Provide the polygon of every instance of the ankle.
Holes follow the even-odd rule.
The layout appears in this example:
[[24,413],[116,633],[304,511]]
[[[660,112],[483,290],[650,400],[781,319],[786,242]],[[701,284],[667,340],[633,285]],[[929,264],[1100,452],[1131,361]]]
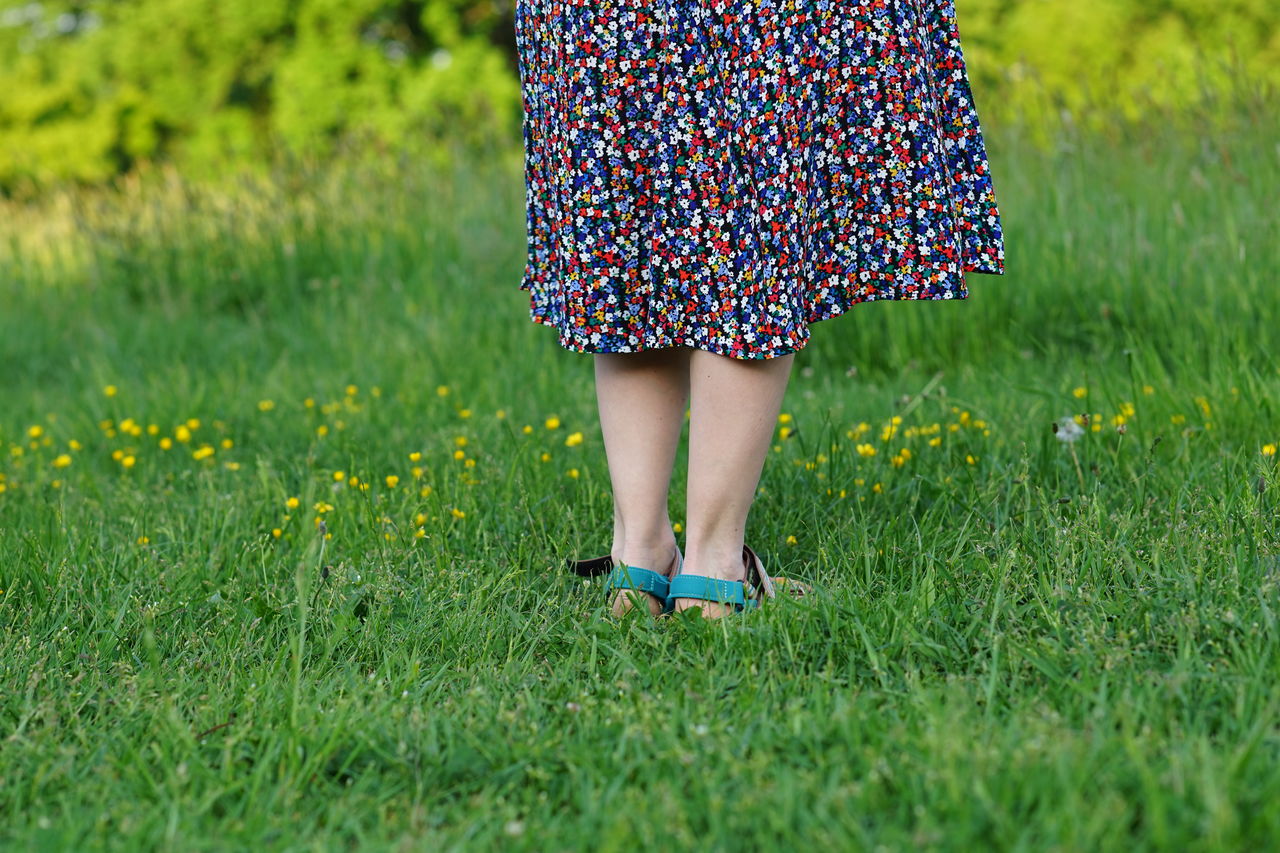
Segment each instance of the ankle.
[[747,569],[742,547],[730,548],[722,546],[717,548],[690,548],[685,555],[684,573],[732,581],[741,581],[745,579]]
[[663,574],[671,574],[677,562],[678,547],[673,535],[664,540],[641,542],[625,542],[621,550],[621,562],[629,566],[648,569]]

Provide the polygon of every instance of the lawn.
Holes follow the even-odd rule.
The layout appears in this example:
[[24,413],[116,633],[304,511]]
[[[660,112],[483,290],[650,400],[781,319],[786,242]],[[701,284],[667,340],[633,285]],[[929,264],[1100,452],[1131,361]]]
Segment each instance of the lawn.
[[[747,536],[772,571],[812,581],[818,594],[735,619],[607,617],[598,585],[565,572],[565,559],[606,553],[613,519],[589,356],[565,351],[527,315],[520,151],[509,144],[446,169],[392,156],[325,172],[296,168],[202,187],[165,172],[106,193],[66,192],[37,209],[0,209],[0,549],[0,844],[17,849],[715,849],[1263,849],[1280,841],[1280,544],[1276,446],[1280,439],[1280,229],[1275,216],[1280,164],[1272,127],[1243,120],[1228,133],[1066,135],[1049,151],[995,127],[987,135],[1007,243],[1005,276],[970,276],[970,299],[947,303],[871,303],[819,324],[798,359]],[[683,519],[683,454],[672,486],[672,519]]]

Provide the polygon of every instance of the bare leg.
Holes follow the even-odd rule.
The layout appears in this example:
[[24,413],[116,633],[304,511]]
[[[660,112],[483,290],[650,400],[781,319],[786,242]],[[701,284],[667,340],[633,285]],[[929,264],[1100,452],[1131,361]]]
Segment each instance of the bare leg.
[[[790,374],[795,353],[764,360],[740,360],[704,351],[695,351],[690,366],[692,401],[689,456],[685,573],[735,581],[744,579],[743,550],[746,520],[754,498]],[[723,615],[732,609],[712,602],[683,598],[676,600],[676,610],[697,606],[709,618]]]
[[[614,539],[611,553],[616,561],[670,575],[676,566],[676,542],[668,511],[668,491],[676,452],[682,431],[689,393],[689,348],[668,348],[637,353],[597,354],[594,361],[598,404],[614,499]],[[611,607],[618,615],[631,607],[631,594],[623,590],[616,595]],[[662,607],[650,598],[650,610],[656,614]]]

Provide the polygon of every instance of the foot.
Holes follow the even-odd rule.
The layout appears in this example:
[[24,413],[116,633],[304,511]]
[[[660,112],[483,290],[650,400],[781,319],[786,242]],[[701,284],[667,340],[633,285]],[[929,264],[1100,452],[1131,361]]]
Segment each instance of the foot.
[[[650,549],[637,549],[633,551],[615,549],[611,551],[615,566],[623,564],[640,568],[650,569],[669,578],[673,576],[679,564],[679,553],[674,537],[668,545]],[[646,602],[651,614],[655,616],[662,615],[666,602],[652,595],[634,590],[617,590],[610,604],[611,613],[616,616],[621,616],[631,610],[638,601]]]
[[[692,561],[686,560],[684,568],[685,573],[730,581],[739,581],[744,583],[744,593],[749,597],[752,589],[746,583],[749,569],[745,548],[737,564],[703,563],[701,568],[694,566]],[[673,609],[678,612],[691,608],[700,608],[703,618],[719,618],[737,611],[733,605],[727,605],[701,599],[685,598],[676,598]]]

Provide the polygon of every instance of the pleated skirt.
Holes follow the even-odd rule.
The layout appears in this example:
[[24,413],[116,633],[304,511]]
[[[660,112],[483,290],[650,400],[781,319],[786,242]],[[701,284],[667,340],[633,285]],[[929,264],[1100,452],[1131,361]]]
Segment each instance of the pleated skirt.
[[771,358],[803,349],[812,323],[840,315],[854,304],[883,300],[961,300],[969,296],[964,273],[1004,273],[1003,234],[983,138],[967,74],[952,0],[517,0],[515,24],[523,107],[527,260],[520,287],[529,293],[531,320],[555,328],[565,349],[589,353],[624,353],[684,345],[742,359]]

